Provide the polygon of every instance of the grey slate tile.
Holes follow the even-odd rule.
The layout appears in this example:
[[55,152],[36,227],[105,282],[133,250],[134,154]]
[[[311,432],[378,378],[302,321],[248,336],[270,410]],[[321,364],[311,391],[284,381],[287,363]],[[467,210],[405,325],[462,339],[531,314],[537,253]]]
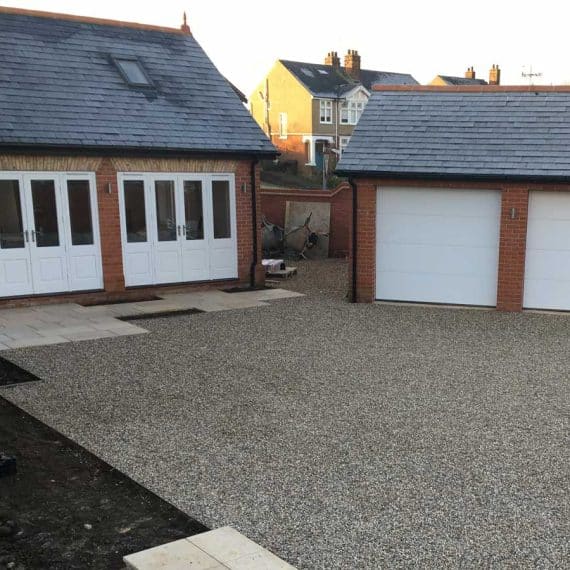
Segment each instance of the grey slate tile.
[[[0,13],[0,76],[8,81],[0,80],[0,145],[29,144],[115,146],[185,150],[229,150],[235,152],[271,152],[275,149],[193,37],[189,35],[31,16]],[[110,55],[138,56],[157,87],[153,90],[133,89],[125,83],[110,59]]]
[[352,174],[362,172],[447,174],[492,176],[497,175],[570,177],[570,92],[492,92],[381,91],[373,94],[337,167],[339,171]]

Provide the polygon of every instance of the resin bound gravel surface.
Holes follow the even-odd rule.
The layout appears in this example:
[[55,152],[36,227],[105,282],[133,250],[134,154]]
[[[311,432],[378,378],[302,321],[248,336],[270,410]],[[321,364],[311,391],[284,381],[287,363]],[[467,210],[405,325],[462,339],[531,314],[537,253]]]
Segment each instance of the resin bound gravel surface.
[[540,568],[569,567],[570,505],[569,420],[570,316],[389,305],[352,305],[345,302],[346,264],[336,261],[299,264],[299,276],[283,285],[307,293],[306,297],[271,302],[269,307],[142,321],[151,334],[11,351],[6,355],[44,380],[1,390],[1,394],[60,430],[208,526],[231,525],[300,569],[445,567]]

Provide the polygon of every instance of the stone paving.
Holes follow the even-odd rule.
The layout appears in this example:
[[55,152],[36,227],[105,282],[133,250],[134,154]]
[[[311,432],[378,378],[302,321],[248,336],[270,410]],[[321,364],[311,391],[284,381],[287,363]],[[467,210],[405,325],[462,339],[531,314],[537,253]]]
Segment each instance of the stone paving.
[[148,332],[145,328],[120,320],[121,318],[155,313],[164,313],[192,309],[210,312],[266,306],[269,300],[298,296],[299,293],[278,289],[268,289],[238,293],[228,293],[216,290],[212,290],[188,293],[164,294],[159,300],[85,307],[74,303],[44,305],[22,308],[0,310],[0,351],[11,349],[56,344],[121,336],[143,334]]

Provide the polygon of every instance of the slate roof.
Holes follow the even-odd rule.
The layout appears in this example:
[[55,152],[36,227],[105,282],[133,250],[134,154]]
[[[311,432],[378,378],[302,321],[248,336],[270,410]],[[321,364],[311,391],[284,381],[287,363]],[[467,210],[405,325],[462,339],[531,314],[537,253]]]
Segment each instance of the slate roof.
[[468,78],[457,76],[453,76],[439,75],[438,77],[445,81],[449,85],[455,85],[459,86],[464,85],[487,85],[487,81],[483,79],[473,78]]
[[519,179],[570,180],[570,92],[562,90],[490,90],[486,87],[469,92],[448,88],[418,90],[378,91],[372,95],[337,167],[337,172],[344,175],[373,175],[389,177]]
[[[276,150],[245,108],[228,82],[218,71],[192,36],[178,31],[102,24],[86,21],[13,13],[0,8],[0,147],[36,147],[151,150],[184,153],[276,154]],[[136,56],[154,83],[154,88],[133,88],[125,83],[110,56]]]
[[373,84],[394,85],[415,85],[419,83],[410,75],[401,73],[368,70],[361,70],[360,81],[355,81],[345,72],[344,67],[336,68],[330,65],[309,63],[284,60],[280,60],[283,65],[310,91],[313,96],[322,97],[337,97],[353,89],[360,84],[371,92]]

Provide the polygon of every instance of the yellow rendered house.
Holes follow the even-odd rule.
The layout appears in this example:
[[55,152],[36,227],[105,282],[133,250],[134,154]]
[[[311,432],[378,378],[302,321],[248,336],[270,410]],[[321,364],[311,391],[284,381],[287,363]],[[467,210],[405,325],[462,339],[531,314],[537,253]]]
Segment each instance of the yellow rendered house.
[[278,60],[250,97],[250,110],[254,118],[281,152],[281,160],[296,160],[299,171],[330,171],[346,146],[367,102],[374,84],[412,85],[419,83],[409,74],[361,69],[361,57],[356,50],[349,50],[341,67],[338,52],[328,52],[324,64],[317,64],[283,60]]

